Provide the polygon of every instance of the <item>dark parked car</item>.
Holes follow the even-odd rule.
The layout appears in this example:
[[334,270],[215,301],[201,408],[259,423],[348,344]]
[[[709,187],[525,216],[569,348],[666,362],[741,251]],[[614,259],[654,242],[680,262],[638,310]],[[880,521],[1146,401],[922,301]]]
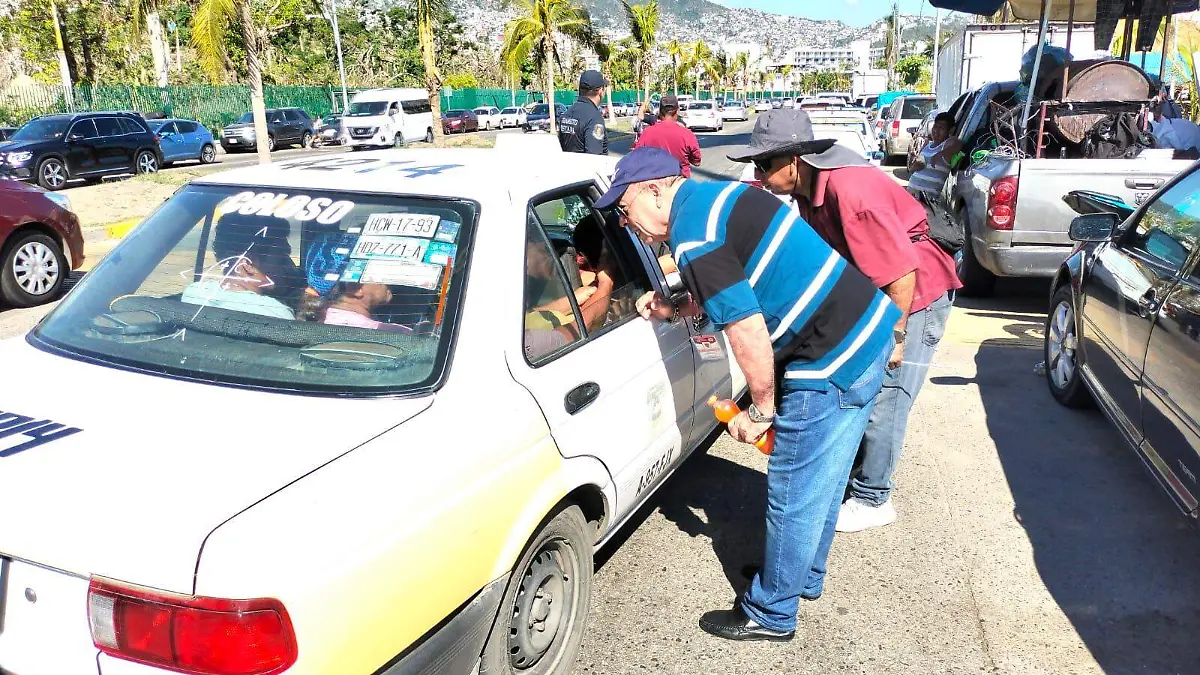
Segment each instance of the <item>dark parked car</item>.
[[27,307],[51,301],[57,297],[70,270],[79,268],[84,261],[83,238],[78,219],[71,211],[66,195],[47,192],[38,187],[13,180],[0,180],[0,290],[0,297],[7,304],[18,307]]
[[[267,109],[266,114],[268,137],[267,148],[272,151],[277,148],[297,145],[308,148],[314,135],[314,123],[305,111],[298,108],[283,108],[281,109]],[[258,143],[254,126],[253,113],[245,113],[237,122],[222,129],[220,141],[226,152],[234,152],[256,149]]]
[[[539,103],[534,106],[527,115],[525,124],[523,128],[526,132],[538,130],[547,130],[549,126],[549,105],[544,103]],[[555,103],[555,117],[558,121],[566,111],[567,107],[563,104],[559,103]]]
[[47,190],[57,190],[65,187],[70,180],[98,178],[109,175],[156,172],[163,162],[157,138],[138,114],[125,112],[105,112],[49,115],[34,118],[24,125],[7,142],[0,142],[0,175],[25,181],[34,181]]
[[1195,164],[1170,181],[1138,208],[1104,195],[1082,200],[1074,192],[1065,199],[1078,211],[1093,212],[1077,217],[1070,225],[1070,237],[1079,243],[1054,278],[1045,339],[1046,375],[1051,394],[1065,406],[1081,406],[1095,401],[1192,524],[1197,522],[1200,488],[1200,389],[1200,268],[1197,264],[1197,242],[1200,237],[1200,175]]
[[447,134],[471,132],[479,130],[478,118],[473,110],[461,109],[456,109],[445,112],[442,117],[443,133]]
[[13,127],[0,127],[0,141],[5,141],[10,139],[13,133],[14,133],[18,130]]
[[165,164],[181,161],[197,160],[205,164],[216,162],[215,142],[211,131],[196,121],[177,119],[149,120],[148,125],[157,135]]

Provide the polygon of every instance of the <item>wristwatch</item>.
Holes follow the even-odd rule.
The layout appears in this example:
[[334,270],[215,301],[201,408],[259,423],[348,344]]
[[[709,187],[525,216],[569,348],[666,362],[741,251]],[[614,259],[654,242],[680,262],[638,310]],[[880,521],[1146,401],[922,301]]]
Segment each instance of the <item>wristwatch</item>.
[[751,403],[747,410],[748,417],[753,422],[757,424],[772,424],[775,418],[775,415],[765,415],[757,408],[755,404]]

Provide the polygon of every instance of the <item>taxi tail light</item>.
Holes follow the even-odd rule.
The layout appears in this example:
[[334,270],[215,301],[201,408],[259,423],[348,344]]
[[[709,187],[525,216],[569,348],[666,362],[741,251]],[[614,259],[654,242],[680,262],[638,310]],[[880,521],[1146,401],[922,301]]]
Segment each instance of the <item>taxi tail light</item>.
[[890,135],[894,138],[898,137],[900,128],[900,120],[894,120],[891,125],[890,130]]
[[998,230],[1012,230],[1014,226],[1014,214],[1016,203],[1018,184],[1018,178],[1014,176],[1008,176],[993,181],[989,189],[986,216],[986,223],[988,227]]
[[93,642],[98,649],[117,658],[199,675],[271,675],[282,672],[295,663],[297,656],[295,636],[289,616],[281,603],[274,599],[233,600],[172,594],[93,578],[89,585],[88,608]]

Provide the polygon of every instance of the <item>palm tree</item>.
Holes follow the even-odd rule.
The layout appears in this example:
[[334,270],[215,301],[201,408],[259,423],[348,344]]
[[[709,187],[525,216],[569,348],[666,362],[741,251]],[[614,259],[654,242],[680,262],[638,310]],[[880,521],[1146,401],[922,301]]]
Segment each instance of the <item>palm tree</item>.
[[707,70],[710,78],[711,90],[711,95],[715,99],[718,87],[724,96],[725,90],[725,84],[730,68],[728,56],[721,50],[710,59]]
[[507,24],[501,55],[506,62],[522,63],[531,56],[542,69],[545,77],[546,102],[549,109],[549,129],[552,134],[557,132],[554,99],[554,65],[560,62],[557,35],[561,34],[587,44],[594,31],[588,11],[568,0],[519,0],[519,15]]
[[442,137],[442,130],[440,98],[441,77],[436,64],[436,45],[434,35],[434,28],[442,14],[447,11],[446,0],[412,0],[411,9],[417,22],[419,42],[425,74],[425,86],[429,103],[432,113],[432,131],[435,142]]
[[639,117],[649,107],[650,81],[652,74],[652,65],[653,51],[656,44],[656,35],[659,24],[659,6],[657,0],[653,0],[641,5],[632,5],[626,0],[622,0],[633,43],[630,50],[635,51],[638,79],[644,86],[643,110],[639,111]]
[[664,45],[664,49],[671,59],[672,65],[672,76],[674,88],[674,94],[678,97],[679,81],[679,71],[680,65],[686,58],[686,46],[675,38]]
[[791,95],[792,84],[791,77],[794,67],[792,64],[788,64],[781,69],[781,73],[783,78],[784,86],[788,91],[788,94]]
[[219,80],[224,71],[226,52],[224,37],[230,23],[236,20],[242,33],[248,76],[251,92],[251,106],[254,122],[257,151],[260,163],[270,163],[269,133],[266,124],[262,74],[263,67],[261,55],[266,39],[254,20],[252,0],[200,0],[193,18],[192,42],[198,53],[201,65],[214,81]]
[[713,56],[711,49],[701,40],[699,40],[692,45],[689,57],[690,63],[695,73],[696,78],[695,87],[696,92],[695,97],[699,100],[700,92],[700,81],[701,73],[707,71],[711,60]]
[[611,60],[615,55],[612,48],[597,30],[590,40],[590,45],[597,55],[601,65],[601,72],[604,77],[611,85],[606,87],[607,113],[608,121],[612,123],[615,119],[612,103],[612,91]]
[[160,0],[136,0],[131,4],[130,27],[134,34],[140,31],[144,22],[151,51],[157,87],[166,87],[168,83],[169,59],[160,13]]
[[749,64],[749,54],[746,52],[738,52],[735,56],[730,65],[730,70],[737,75],[737,84],[735,84],[735,93],[738,86],[740,86],[744,94],[748,84],[746,77]]

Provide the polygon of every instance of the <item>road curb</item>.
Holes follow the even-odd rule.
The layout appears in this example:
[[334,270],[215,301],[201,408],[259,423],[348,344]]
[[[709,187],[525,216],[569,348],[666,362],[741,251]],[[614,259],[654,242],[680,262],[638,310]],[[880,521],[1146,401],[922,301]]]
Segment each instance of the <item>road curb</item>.
[[95,244],[113,240],[119,240],[123,238],[139,224],[142,219],[134,218],[116,222],[108,225],[82,228],[84,244]]

